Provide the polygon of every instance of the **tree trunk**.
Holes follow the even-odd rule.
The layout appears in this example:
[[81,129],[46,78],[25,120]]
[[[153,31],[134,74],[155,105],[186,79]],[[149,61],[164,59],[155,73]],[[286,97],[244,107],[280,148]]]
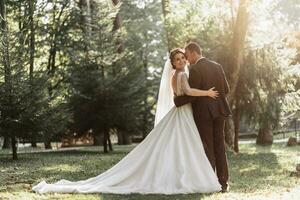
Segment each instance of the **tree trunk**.
[[118,140],[118,145],[123,145],[124,141],[123,143],[123,133],[122,132],[118,130],[117,134]]
[[13,137],[15,136],[11,137],[11,144],[13,155],[13,160],[17,160],[18,159],[17,150],[17,141],[15,137]]
[[[148,101],[148,92],[144,92],[143,96],[144,108],[145,110],[143,112],[143,122],[144,126],[142,130],[143,132],[143,138],[146,138],[147,134],[147,126],[146,126],[148,118],[149,118],[149,111],[147,109]],[[149,88],[147,87],[148,83],[148,62],[147,51],[146,53],[143,49],[141,52],[141,58],[143,62],[143,67],[144,75],[143,73],[144,83],[146,87],[144,88]],[[147,38],[147,34],[144,34],[144,37]],[[147,48],[146,46],[145,50]]]
[[[117,31],[121,28],[121,21],[120,14],[119,11],[114,19],[113,24],[113,30],[112,28],[113,33]],[[119,35],[116,42],[117,49],[117,53],[119,53],[119,54],[123,52],[123,44],[122,40]],[[114,6],[117,6],[120,2],[120,0],[112,0]]]
[[172,48],[171,42],[170,25],[170,19],[171,7],[170,3],[171,4],[170,0],[162,0],[162,8],[164,20],[164,24],[166,35],[168,51],[170,52]]
[[[120,54],[123,52],[123,44],[121,36],[118,33],[121,27],[121,20],[119,12],[118,12],[113,20],[113,24],[112,33],[117,36],[115,44],[116,46],[116,51],[119,55]],[[117,62],[113,62],[112,65],[112,72],[114,76],[120,71],[120,68]],[[116,6],[120,3],[120,0],[112,0],[113,5]]]
[[247,10],[247,7],[249,0],[240,0],[236,21],[234,27],[233,33],[232,50],[231,65],[229,65],[229,76],[228,78],[230,86],[230,90],[229,99],[231,107],[233,106],[234,96],[235,98],[236,89],[239,77],[240,68],[243,63],[244,49],[245,40],[247,31],[248,31],[249,19],[249,14]]
[[103,142],[103,135],[97,134],[99,135],[94,134],[93,137],[93,146],[101,146]]
[[232,117],[231,117],[227,119],[225,123],[225,141],[228,147],[233,148],[234,142],[234,121]]
[[[0,19],[1,45],[0,49],[1,53],[1,62],[3,63],[4,69],[4,76],[5,92],[8,96],[8,101],[6,106],[8,107],[12,107],[11,103],[12,101],[12,91],[11,72],[10,59],[9,50],[8,29],[6,14],[6,8],[5,4],[6,2],[5,0],[1,0],[0,3]],[[10,133],[11,133],[11,135],[5,137],[4,145],[2,146],[6,147],[9,139],[7,138],[14,138],[13,142],[12,140],[10,141],[12,145],[13,149],[13,159],[17,159],[17,152],[15,148],[16,146],[12,144],[16,143],[15,135],[14,137],[13,133],[9,130],[4,130],[6,131]],[[2,112],[3,118],[8,118],[11,113],[7,112]]]
[[36,148],[37,146],[36,137],[34,136],[32,136],[31,141],[31,147]]
[[107,143],[109,135],[110,134],[106,131],[104,131],[103,143],[103,147],[104,153],[108,153],[107,146],[108,144]]
[[108,142],[109,150],[112,151],[113,151],[112,143],[109,135],[108,137]]
[[239,147],[238,145],[239,137],[240,121],[241,115],[241,107],[240,109],[241,100],[240,95],[241,97],[241,91],[239,90],[242,90],[241,87],[242,84],[241,81],[243,79],[239,78],[238,86],[236,92],[234,104],[233,116],[234,126],[234,143],[233,148],[236,153],[240,152],[239,151]]
[[132,137],[130,135],[126,134],[124,134],[123,137],[123,143],[124,145],[128,145],[132,144]]
[[[30,66],[29,75],[31,84],[32,86],[33,75],[34,67],[35,49],[35,32],[34,19],[35,3],[33,0],[28,2],[29,4],[29,16],[30,34],[30,55],[29,62]],[[37,147],[36,139],[34,135],[34,133],[32,133],[31,146],[35,148],[36,147]],[[32,87],[30,87],[31,92],[32,91]]]
[[83,32],[84,38],[84,50],[86,54],[86,58],[89,58],[89,38],[91,38],[91,21],[92,23],[91,16],[91,4],[90,0],[80,0],[79,2],[79,6],[81,13],[81,28]]
[[130,135],[123,133],[125,132],[120,131],[119,130],[117,134],[118,138],[118,145],[128,145],[132,144],[132,137]]
[[[229,67],[228,80],[230,86],[229,101],[230,106],[233,110],[234,99],[237,85],[239,77],[240,68],[243,62],[244,49],[244,45],[249,22],[248,23],[249,15],[247,9],[247,5],[250,0],[241,0],[239,4],[239,8],[238,8],[236,20],[234,24],[233,34],[232,47],[232,54],[230,63]],[[228,119],[226,123],[227,124],[227,128],[225,132],[226,144],[232,147],[234,143],[235,130],[234,125],[235,124],[232,119]]]
[[52,149],[51,140],[48,140],[44,142],[45,148],[46,149]]
[[239,137],[240,121],[240,117],[241,113],[240,108],[237,107],[235,110],[234,121],[234,131],[235,129],[234,133],[235,131],[234,142],[234,150],[237,154],[239,151],[239,147],[238,145]]
[[30,80],[32,80],[34,68],[34,64],[35,50],[35,33],[34,18],[35,2],[32,0],[30,0],[29,3],[29,15],[30,33],[30,64],[30,68],[29,72],[30,76]]
[[[47,68],[47,72],[51,78],[52,77],[53,77],[55,70],[55,66],[56,48],[56,27],[52,27],[54,28],[53,29],[50,33],[50,46],[48,60]],[[53,1],[53,15],[52,20],[53,26],[56,24],[56,3],[57,2]],[[52,91],[52,87],[51,80],[48,87],[48,92],[50,97],[52,97],[53,92]]]
[[257,138],[256,143],[262,145],[272,145],[273,143],[273,134],[269,128],[260,128],[259,131]]
[[2,149],[9,149],[11,145],[11,142],[9,137],[4,137],[3,146],[2,144]]
[[108,129],[107,128],[104,132],[103,139],[102,143],[103,142],[104,153],[108,153],[108,148],[109,150],[109,151],[113,151],[112,145],[110,137],[110,130]]
[[31,147],[36,148],[37,146],[37,145],[36,141],[31,141]]
[[[61,17],[63,16],[63,12],[64,10],[68,5],[68,1],[60,7],[59,13],[57,9],[58,7],[56,1],[53,1],[53,8],[52,25],[52,29],[54,29],[50,31],[50,45],[48,61],[47,67],[47,71],[51,79],[52,77],[53,79],[56,69],[56,56],[58,49],[57,50],[58,39],[57,39],[60,33],[61,35],[60,29],[63,24],[61,21]],[[50,83],[49,88],[48,86],[49,96],[52,97],[53,91],[53,89],[58,85],[54,86]]]
[[1,26],[2,38],[3,38],[1,43],[2,59],[3,64],[4,68],[5,78],[5,83],[8,87],[7,93],[10,94],[11,94],[11,76],[10,61],[9,50],[8,31],[8,27],[7,23],[6,14],[5,0],[1,0],[0,3],[0,14]]
[[[27,26],[25,25],[26,23],[24,20],[25,16],[26,18],[26,13],[27,9],[22,9],[24,8],[22,4],[19,4],[19,11],[20,15],[19,17],[18,24],[20,33],[23,33],[19,35],[19,42],[21,45],[25,45],[25,39],[27,32]],[[18,56],[21,57],[22,57],[23,52],[20,52]],[[22,13],[24,14],[21,14]]]
[[79,0],[79,7],[81,11],[81,19],[82,29],[84,33],[87,40],[91,35],[91,3],[93,3],[89,0]]

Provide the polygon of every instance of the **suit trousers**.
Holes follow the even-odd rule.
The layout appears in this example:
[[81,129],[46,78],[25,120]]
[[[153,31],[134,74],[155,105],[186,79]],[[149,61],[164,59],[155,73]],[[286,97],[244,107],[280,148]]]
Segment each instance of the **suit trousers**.
[[218,117],[218,118],[207,120],[195,120],[200,136],[201,137],[206,154],[214,170],[216,170],[219,182],[222,186],[227,186],[228,178],[228,166],[226,153],[225,148],[224,129],[225,121],[224,117]]

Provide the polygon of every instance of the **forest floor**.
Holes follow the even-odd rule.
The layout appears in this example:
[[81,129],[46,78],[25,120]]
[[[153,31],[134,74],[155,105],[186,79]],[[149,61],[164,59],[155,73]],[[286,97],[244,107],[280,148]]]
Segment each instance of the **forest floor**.
[[57,194],[53,193],[40,195],[31,191],[32,186],[43,180],[51,183],[63,179],[73,180],[74,181],[84,179],[98,175],[115,164],[131,150],[135,145],[122,146],[114,145],[114,151],[107,154],[102,153],[102,147],[83,147],[66,150],[34,153],[27,152],[19,154],[19,160],[15,161],[11,160],[11,155],[6,151],[0,150],[0,200],[13,199],[20,199],[24,200],[31,199],[44,200],[48,199],[91,200],[170,200],[216,200],[221,199],[240,200],[245,199],[249,200],[264,199],[271,200],[280,199],[295,200],[300,198],[300,177],[290,176],[291,172],[295,170],[296,163],[300,163],[300,146],[291,147],[287,147],[285,143],[278,143],[264,147],[251,144],[240,144],[240,154],[235,154],[228,151],[228,159],[230,171],[230,189],[228,193],[173,195],[147,195],[133,194],[127,195],[105,194]]

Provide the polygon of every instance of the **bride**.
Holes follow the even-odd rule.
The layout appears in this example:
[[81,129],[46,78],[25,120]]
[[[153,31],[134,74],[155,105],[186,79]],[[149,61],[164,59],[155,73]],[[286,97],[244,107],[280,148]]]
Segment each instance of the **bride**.
[[109,193],[126,194],[130,193],[153,194],[207,193],[220,191],[221,189],[218,179],[207,158],[195,123],[193,117],[191,105],[187,104],[181,107],[176,108],[173,103],[173,95],[208,96],[214,98],[218,97],[218,92],[211,89],[206,91],[190,88],[188,82],[187,69],[185,73],[185,68],[187,63],[184,53],[181,49],[175,49],[170,52],[170,58],[165,65],[161,82],[154,129],[150,132],[146,138],[120,161],[114,166],[98,176],[85,180],[74,182],[66,180],[61,180],[53,184],[49,184],[44,181],[33,187],[33,190],[39,193],[53,192],[68,193]]

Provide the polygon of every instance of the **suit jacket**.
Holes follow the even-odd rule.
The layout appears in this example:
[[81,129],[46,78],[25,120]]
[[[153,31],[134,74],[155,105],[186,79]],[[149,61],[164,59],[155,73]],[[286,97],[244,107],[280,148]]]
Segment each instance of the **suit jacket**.
[[215,62],[209,60],[205,58],[201,58],[196,64],[190,66],[189,77],[189,83],[191,88],[203,90],[207,90],[213,87],[219,92],[219,98],[215,99],[208,97],[179,96],[174,98],[174,102],[177,107],[181,106],[188,103],[192,103],[193,112],[195,120],[209,120],[214,119],[221,116],[226,117],[232,114],[226,96],[229,92],[229,86],[225,74],[221,65]]

